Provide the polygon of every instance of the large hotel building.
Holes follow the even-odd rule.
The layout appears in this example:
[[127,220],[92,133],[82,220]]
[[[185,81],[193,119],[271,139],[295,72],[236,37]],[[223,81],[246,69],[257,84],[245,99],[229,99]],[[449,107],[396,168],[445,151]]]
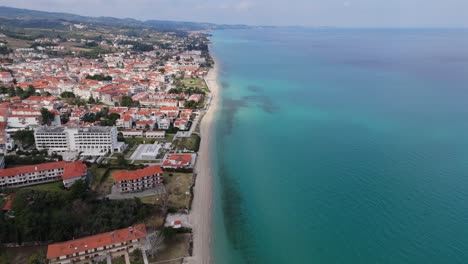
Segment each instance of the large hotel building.
[[117,127],[78,127],[42,126],[35,129],[34,133],[37,150],[47,149],[52,152],[74,151],[83,152],[83,155],[96,156],[104,155],[109,152],[121,152],[122,145],[117,140]]

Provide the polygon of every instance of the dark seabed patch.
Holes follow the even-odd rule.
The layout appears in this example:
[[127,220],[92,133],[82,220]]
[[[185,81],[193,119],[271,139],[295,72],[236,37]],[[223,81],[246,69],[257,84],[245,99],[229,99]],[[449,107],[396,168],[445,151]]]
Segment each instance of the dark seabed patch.
[[223,81],[221,81],[220,84],[222,88],[222,89],[226,89],[230,88],[230,83]]
[[227,171],[224,167],[222,164],[219,173],[222,189],[222,202],[224,218],[224,225],[227,227],[226,230],[227,237],[235,250],[241,253],[244,263],[258,263],[256,260],[256,249],[250,234],[252,231],[248,221],[244,212],[244,202],[240,193],[240,188],[238,184]]
[[262,91],[263,89],[262,87],[255,85],[248,85],[247,88],[249,91],[256,92]]
[[234,99],[223,99],[222,110],[223,114],[222,114],[224,122],[226,123],[222,132],[227,135],[231,133],[232,131],[235,116],[237,112],[240,108],[248,106],[246,100]]
[[271,99],[267,96],[260,95],[257,95],[253,96],[245,96],[242,98],[246,101],[250,102],[250,101],[254,103],[260,108],[264,111],[268,113],[272,113],[277,111],[279,110],[279,106],[276,106]]

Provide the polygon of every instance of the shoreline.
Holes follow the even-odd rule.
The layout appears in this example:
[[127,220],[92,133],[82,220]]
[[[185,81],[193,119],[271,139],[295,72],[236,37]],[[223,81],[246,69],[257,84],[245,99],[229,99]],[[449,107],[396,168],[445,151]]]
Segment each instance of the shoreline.
[[208,107],[200,123],[200,130],[201,142],[195,169],[196,177],[192,207],[190,214],[190,220],[192,225],[193,237],[193,251],[189,263],[194,263],[205,264],[212,263],[212,211],[213,202],[212,197],[212,187],[213,169],[211,157],[211,152],[213,141],[213,127],[215,119],[215,115],[219,106],[219,98],[218,67],[216,61],[214,67],[209,72],[205,78],[207,84],[210,91],[211,97]]

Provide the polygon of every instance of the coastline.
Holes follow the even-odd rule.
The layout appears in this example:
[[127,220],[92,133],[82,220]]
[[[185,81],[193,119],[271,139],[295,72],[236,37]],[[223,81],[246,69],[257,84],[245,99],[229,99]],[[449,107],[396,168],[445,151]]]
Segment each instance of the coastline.
[[209,103],[208,108],[200,123],[200,127],[201,141],[195,171],[197,175],[194,190],[194,197],[190,214],[190,218],[193,228],[193,253],[189,263],[196,263],[205,264],[212,263],[212,243],[211,229],[212,215],[212,177],[213,170],[211,158],[211,152],[213,141],[213,127],[215,119],[215,114],[219,105],[219,96],[218,69],[217,62],[209,72],[205,79],[211,94],[211,100]]

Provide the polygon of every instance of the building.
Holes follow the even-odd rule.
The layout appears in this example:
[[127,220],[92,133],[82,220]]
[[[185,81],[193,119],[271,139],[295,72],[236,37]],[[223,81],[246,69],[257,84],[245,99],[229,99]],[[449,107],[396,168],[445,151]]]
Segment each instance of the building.
[[147,138],[165,138],[166,133],[164,132],[166,131],[146,131],[145,136]]
[[146,239],[147,233],[145,224],[135,226],[113,231],[63,242],[48,245],[47,254],[47,258],[50,264],[88,263],[95,262],[104,258],[109,254],[122,251],[132,252],[146,244]]
[[154,120],[138,120],[140,121],[136,121],[136,129],[143,130],[152,130],[154,128],[155,122]]
[[171,122],[166,118],[164,118],[159,120],[158,119],[157,126],[158,124],[158,129],[162,130],[166,130],[170,128],[170,126]]
[[13,81],[13,77],[10,72],[0,72],[0,82],[7,83]]
[[118,171],[113,174],[114,178],[114,182],[119,190],[119,191],[123,193],[128,192],[137,192],[163,184],[163,180],[162,175],[163,172],[160,166],[150,166],[143,169],[132,171]]
[[141,130],[125,130],[121,131],[121,132],[124,138],[128,138],[143,137],[143,131]]
[[196,154],[170,154],[164,159],[162,168],[170,168],[174,169],[183,168],[193,168],[196,158]]
[[133,120],[132,116],[128,115],[125,115],[120,118],[116,120],[116,125],[118,128],[131,129],[133,125]]
[[75,162],[69,163],[62,161],[55,162],[24,166],[0,170],[0,188],[13,188],[33,185],[63,180],[62,181],[65,187],[69,187],[76,181],[80,179],[85,179],[87,175],[87,168],[85,164],[81,162]]
[[58,127],[42,126],[35,129],[34,134],[36,143],[36,147],[38,150],[47,149],[51,152],[75,151],[82,152],[82,155],[87,156],[102,156],[109,152],[120,152],[123,148],[123,142],[117,142],[117,127]]

